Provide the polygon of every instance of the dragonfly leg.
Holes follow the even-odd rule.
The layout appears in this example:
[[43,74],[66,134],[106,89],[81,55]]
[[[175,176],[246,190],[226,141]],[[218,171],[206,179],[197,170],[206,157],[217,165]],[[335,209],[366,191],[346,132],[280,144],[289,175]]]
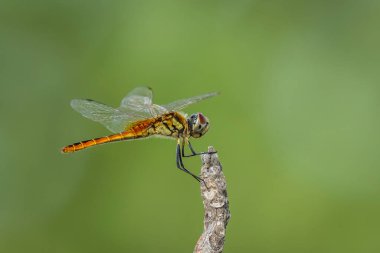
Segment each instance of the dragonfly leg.
[[194,150],[190,142],[191,141],[187,141],[189,148],[192,153],[193,154],[187,155],[185,155],[184,150],[185,146],[185,142],[183,140],[182,145],[182,157],[189,157],[205,154],[213,154],[218,152],[214,151],[216,152],[199,152],[199,153]]
[[181,151],[181,147],[179,143],[177,143],[176,154],[176,158],[177,168],[187,173],[197,180],[199,182],[203,181],[202,182],[204,183],[203,179],[202,179],[198,176],[194,174],[185,168],[185,167],[182,160]]

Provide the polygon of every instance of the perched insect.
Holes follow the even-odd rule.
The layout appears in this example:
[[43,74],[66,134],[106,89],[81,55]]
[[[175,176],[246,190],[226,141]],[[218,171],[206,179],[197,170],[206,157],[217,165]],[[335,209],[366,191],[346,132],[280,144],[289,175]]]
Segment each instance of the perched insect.
[[[62,150],[63,154],[78,151],[96,145],[118,141],[131,140],[156,136],[162,136],[177,139],[176,158],[177,167],[181,170],[193,176],[196,180],[201,181],[201,178],[197,176],[184,167],[182,157],[189,157],[202,154],[207,152],[196,153],[189,141],[189,137],[198,138],[204,135],[209,130],[209,120],[201,113],[195,113],[188,117],[180,111],[187,106],[217,95],[219,93],[209,93],[193,97],[172,102],[166,105],[157,105],[152,103],[152,90],[147,87],[137,87],[129,93],[121,102],[120,107],[114,108],[92,100],[79,99],[75,99],[71,101],[72,108],[87,118],[100,123],[115,134],[83,141],[66,146]],[[191,152],[191,155],[185,155],[184,148],[187,143]]]

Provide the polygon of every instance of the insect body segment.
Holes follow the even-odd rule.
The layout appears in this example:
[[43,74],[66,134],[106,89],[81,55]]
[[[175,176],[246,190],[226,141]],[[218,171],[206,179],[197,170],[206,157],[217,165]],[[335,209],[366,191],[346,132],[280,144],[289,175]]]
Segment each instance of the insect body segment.
[[72,144],[72,145],[65,146],[62,150],[63,153],[68,153],[77,151],[90,147],[101,144],[117,141],[125,140],[134,138],[135,135],[134,135],[129,132],[122,132],[124,133],[115,134],[103,137],[101,137]]

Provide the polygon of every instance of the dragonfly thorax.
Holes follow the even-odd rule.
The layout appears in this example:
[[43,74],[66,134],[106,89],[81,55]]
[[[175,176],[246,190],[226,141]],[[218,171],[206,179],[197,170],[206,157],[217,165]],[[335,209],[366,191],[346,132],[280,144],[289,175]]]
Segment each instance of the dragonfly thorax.
[[198,138],[202,136],[208,131],[209,127],[209,120],[201,113],[194,113],[187,119],[189,127],[191,137],[196,138]]

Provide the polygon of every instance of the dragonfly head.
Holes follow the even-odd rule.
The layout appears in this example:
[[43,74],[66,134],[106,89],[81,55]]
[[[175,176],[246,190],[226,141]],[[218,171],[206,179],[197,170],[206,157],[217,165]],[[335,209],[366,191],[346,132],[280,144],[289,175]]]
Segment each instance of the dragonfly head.
[[196,114],[192,114],[187,120],[189,125],[190,131],[190,135],[194,138],[198,138],[202,136],[208,131],[209,125],[209,120],[201,113],[194,113]]

